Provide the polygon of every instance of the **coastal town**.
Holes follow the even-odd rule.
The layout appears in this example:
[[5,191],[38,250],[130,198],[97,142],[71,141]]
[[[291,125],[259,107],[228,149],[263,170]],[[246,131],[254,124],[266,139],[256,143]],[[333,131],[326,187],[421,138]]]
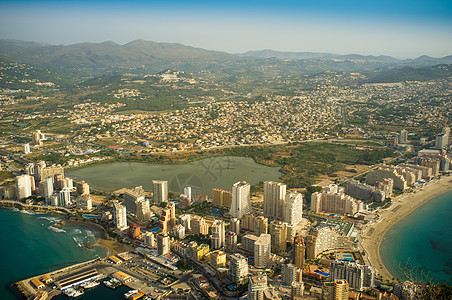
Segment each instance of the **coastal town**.
[[[169,190],[168,181],[149,175],[152,190],[144,190],[142,186],[120,187],[114,191],[103,191],[82,180],[76,181],[65,174],[65,166],[47,161],[30,159],[32,152],[41,151],[56,141],[47,139],[45,134],[39,130],[33,132],[30,143],[17,143],[3,148],[2,169],[15,175],[3,179],[1,205],[15,210],[43,212],[63,216],[63,220],[56,222],[51,227],[63,229],[72,226],[86,226],[101,236],[94,244],[80,245],[87,248],[99,246],[108,248],[109,255],[18,281],[13,285],[28,299],[49,299],[61,294],[75,298],[100,285],[114,289],[124,284],[130,290],[123,295],[129,299],[394,299],[416,299],[424,292],[426,283],[414,276],[407,261],[403,266],[404,276],[396,279],[388,270],[380,256],[380,245],[388,228],[433,197],[449,190],[452,182],[449,171],[450,129],[444,126],[436,135],[434,140],[426,146],[426,141],[410,141],[409,131],[403,129],[393,137],[392,145],[401,155],[364,168],[348,178],[310,187],[306,189],[292,188],[283,182],[265,181],[259,189],[236,175],[237,182],[228,189],[215,188],[201,195],[192,185],[183,186],[183,193]],[[248,104],[225,103],[192,111],[193,131],[184,124],[177,132],[171,127],[187,115],[174,112],[153,120],[161,126],[157,129],[149,120],[136,127],[139,118],[124,119],[114,132],[122,132],[125,127],[137,137],[172,142],[169,138],[200,138],[196,135],[205,130],[213,133],[198,146],[224,146],[226,130],[220,128],[229,116],[245,111]],[[258,135],[272,142],[294,139],[297,131],[292,129],[282,132],[273,118],[273,135]],[[320,126],[333,126],[342,119],[324,118],[334,111],[341,111],[340,107],[324,106],[325,111],[316,110]],[[244,128],[243,139],[229,140],[229,145],[237,142],[251,144],[257,141]],[[245,118],[256,131],[267,118]],[[150,126],[146,132],[152,132],[154,136],[143,136],[137,129]],[[283,110],[290,109],[281,99],[276,102]],[[252,108],[258,111],[270,103],[263,102]],[[217,114],[210,122],[204,117],[213,112]],[[303,125],[303,116],[293,122]],[[23,151],[23,155],[11,150],[18,148]],[[198,126],[202,119],[208,125]],[[168,133],[164,136],[158,134],[159,130]],[[309,132],[308,128],[300,128],[301,132]],[[310,115],[309,107],[302,107]],[[413,151],[413,146],[424,145]]]

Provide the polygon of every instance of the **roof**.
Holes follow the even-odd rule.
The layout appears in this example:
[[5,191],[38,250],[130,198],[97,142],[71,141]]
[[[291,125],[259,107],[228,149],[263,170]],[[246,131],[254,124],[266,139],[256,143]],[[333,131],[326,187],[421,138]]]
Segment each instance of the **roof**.
[[44,287],[44,285],[38,278],[34,278],[31,280],[34,286],[39,289],[40,288]]
[[129,275],[120,271],[116,271],[118,272],[113,273],[113,277],[114,276],[121,279],[121,280],[125,281],[133,278]]

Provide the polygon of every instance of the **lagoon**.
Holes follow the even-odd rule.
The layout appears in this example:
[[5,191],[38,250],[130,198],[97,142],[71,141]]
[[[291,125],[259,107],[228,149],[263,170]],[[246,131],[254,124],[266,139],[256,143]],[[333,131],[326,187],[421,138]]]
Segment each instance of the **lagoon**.
[[168,190],[177,193],[183,193],[184,187],[189,186],[192,188],[192,195],[196,196],[205,194],[210,196],[212,188],[217,188],[231,190],[233,184],[238,181],[246,181],[253,185],[257,184],[261,181],[277,181],[281,175],[279,171],[280,167],[271,167],[258,164],[251,158],[241,157],[223,156],[225,157],[213,157],[199,160],[183,164],[156,164],[140,162],[116,162],[73,170],[66,172],[66,176],[85,181],[95,188],[107,191],[113,191],[120,188],[131,188],[137,186],[141,186],[146,190],[150,191],[153,189],[152,184],[152,180],[168,180]]

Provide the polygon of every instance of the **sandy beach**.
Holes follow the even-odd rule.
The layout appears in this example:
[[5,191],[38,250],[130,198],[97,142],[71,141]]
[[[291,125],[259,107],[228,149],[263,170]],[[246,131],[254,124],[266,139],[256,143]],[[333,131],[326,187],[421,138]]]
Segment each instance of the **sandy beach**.
[[450,190],[452,190],[452,176],[442,176],[442,178],[428,183],[420,190],[402,195],[395,199],[390,207],[384,210],[379,210],[380,218],[372,223],[367,224],[362,233],[361,243],[367,254],[366,259],[368,263],[376,269],[377,273],[387,280],[392,280],[393,276],[388,272],[381,259],[379,251],[380,245],[386,232],[388,231],[390,227],[408,215],[418,207],[434,197]]

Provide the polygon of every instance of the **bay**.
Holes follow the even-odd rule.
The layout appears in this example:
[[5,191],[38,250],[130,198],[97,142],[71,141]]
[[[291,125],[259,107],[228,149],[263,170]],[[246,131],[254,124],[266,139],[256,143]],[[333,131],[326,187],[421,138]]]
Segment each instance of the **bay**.
[[422,205],[404,219],[398,222],[388,230],[380,246],[380,253],[383,262],[391,274],[402,281],[407,279],[408,270],[411,270],[411,277],[416,280],[423,281],[431,281],[434,283],[441,283],[452,284],[452,190],[437,196]]

